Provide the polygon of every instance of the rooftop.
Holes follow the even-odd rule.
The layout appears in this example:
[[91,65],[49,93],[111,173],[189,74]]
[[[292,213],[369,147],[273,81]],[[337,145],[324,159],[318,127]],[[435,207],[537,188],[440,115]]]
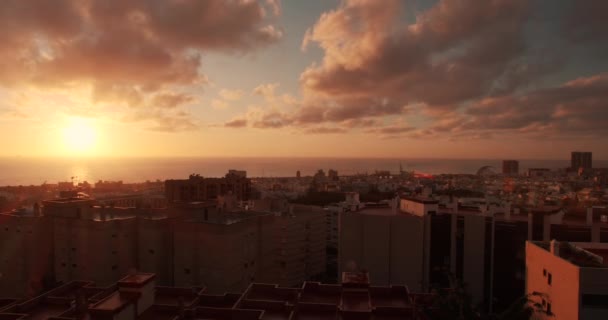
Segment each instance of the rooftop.
[[[533,242],[538,246],[550,252],[554,251],[551,249],[552,244],[558,246],[557,254],[563,259],[577,266],[584,268],[608,268],[608,260],[603,258],[608,254],[608,245],[603,248],[593,248],[585,249],[575,244],[567,242],[554,240],[550,242]],[[595,253],[597,251],[599,255]]]
[[156,275],[152,273],[139,273],[135,274],[132,274],[125,277],[118,281],[118,285],[122,287],[141,287],[149,283],[153,280],[155,279]]
[[[79,311],[74,308],[76,296],[85,297],[88,306],[80,316],[83,320],[111,317],[130,305],[135,304],[139,307],[146,305],[137,319],[213,319],[246,320],[319,319],[338,320],[373,319],[378,320],[401,319],[422,319],[415,317],[416,303],[427,305],[432,302],[432,295],[423,295],[426,299],[419,299],[404,286],[374,287],[369,285],[369,274],[362,272],[348,272],[343,275],[343,285],[331,285],[314,282],[305,282],[301,288],[287,288],[272,284],[252,283],[243,294],[231,293],[220,295],[205,294],[205,288],[146,287],[156,276],[144,273],[125,276],[116,284],[106,289],[97,288],[90,282],[71,282],[29,301],[17,305],[13,304],[14,300],[0,300],[0,319],[46,319],[50,317],[61,317],[74,319]],[[151,304],[139,303],[148,294],[145,290],[154,290],[154,300]],[[122,286],[135,286],[144,290],[124,292],[119,291]],[[3,304],[8,306],[1,310]]]
[[438,201],[430,198],[424,197],[416,197],[406,196],[402,196],[401,199],[415,202],[425,204],[438,204]]

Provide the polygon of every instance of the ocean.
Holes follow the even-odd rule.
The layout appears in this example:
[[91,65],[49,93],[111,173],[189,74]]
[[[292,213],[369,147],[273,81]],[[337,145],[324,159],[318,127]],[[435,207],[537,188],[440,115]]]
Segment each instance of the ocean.
[[[211,177],[221,177],[230,169],[246,170],[249,177],[294,177],[298,170],[304,175],[312,175],[319,169],[327,170],[332,169],[338,170],[339,174],[348,175],[359,173],[372,173],[377,170],[386,170],[397,173],[402,165],[403,170],[430,174],[455,173],[474,174],[481,166],[492,166],[500,173],[502,161],[495,159],[421,159],[329,158],[128,158],[124,159],[112,158],[93,158],[81,159],[53,158],[49,159],[39,158],[11,157],[13,158],[0,158],[0,186],[13,185],[36,185],[44,183],[56,183],[60,181],[69,181],[73,176],[75,182],[87,181],[91,183],[101,180],[121,180],[126,183],[133,182],[186,178],[193,173]],[[532,167],[538,167],[555,169],[568,167],[569,160],[520,160],[520,172]],[[594,167],[608,167],[608,161],[594,161]]]

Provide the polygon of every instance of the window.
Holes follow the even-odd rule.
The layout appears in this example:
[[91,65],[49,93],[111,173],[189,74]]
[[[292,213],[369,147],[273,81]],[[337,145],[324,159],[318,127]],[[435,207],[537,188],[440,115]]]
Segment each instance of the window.
[[189,268],[184,268],[184,273],[186,274],[190,274],[191,272]]
[[72,264],[72,267],[75,268],[77,267],[77,264]]
[[154,254],[155,252],[155,250],[151,249],[149,251],[150,254]]
[[117,270],[118,266],[117,265],[113,265],[112,268],[112,270]]
[[547,282],[550,286],[552,283],[552,274],[550,273],[549,272],[547,278]]
[[546,276],[547,274],[547,273],[546,269],[543,269],[543,276]]
[[70,249],[74,252],[77,250],[75,249],[77,248],[73,247]]
[[545,307],[546,306],[546,302],[545,299],[542,299],[542,306]]
[[66,263],[64,262],[62,263],[61,264],[62,267],[66,267]]
[[547,303],[547,307],[546,312],[549,316],[550,315],[552,314],[551,307],[551,303]]
[[583,294],[582,297],[582,307],[605,308],[603,309],[608,308],[608,295],[604,294]]

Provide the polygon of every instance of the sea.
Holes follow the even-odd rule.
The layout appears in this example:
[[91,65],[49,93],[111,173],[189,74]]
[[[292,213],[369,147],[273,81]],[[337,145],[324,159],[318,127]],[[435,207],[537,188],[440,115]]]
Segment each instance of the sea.
[[[419,159],[397,158],[386,159],[374,158],[214,158],[82,158],[44,158],[8,157],[0,159],[0,186],[15,185],[35,185],[68,181],[93,183],[102,180],[121,180],[126,183],[185,178],[192,174],[199,174],[206,177],[220,177],[225,175],[229,169],[246,170],[249,177],[294,177],[299,170],[303,176],[312,175],[320,169],[326,170],[333,169],[338,171],[340,175],[348,175],[370,173],[381,170],[397,173],[401,170],[430,174],[450,173],[455,174],[475,174],[480,167],[493,166],[498,173],[502,168],[502,159]],[[520,160],[520,171],[524,172],[527,168],[544,168],[557,169],[569,166],[569,160]],[[608,167],[608,161],[594,161],[594,167]]]

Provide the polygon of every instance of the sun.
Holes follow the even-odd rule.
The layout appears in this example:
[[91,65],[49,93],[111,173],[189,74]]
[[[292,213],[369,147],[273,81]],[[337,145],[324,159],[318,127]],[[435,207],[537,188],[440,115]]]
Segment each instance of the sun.
[[93,122],[80,118],[71,118],[63,129],[64,146],[69,153],[86,154],[91,152],[95,149],[97,137],[97,131]]

